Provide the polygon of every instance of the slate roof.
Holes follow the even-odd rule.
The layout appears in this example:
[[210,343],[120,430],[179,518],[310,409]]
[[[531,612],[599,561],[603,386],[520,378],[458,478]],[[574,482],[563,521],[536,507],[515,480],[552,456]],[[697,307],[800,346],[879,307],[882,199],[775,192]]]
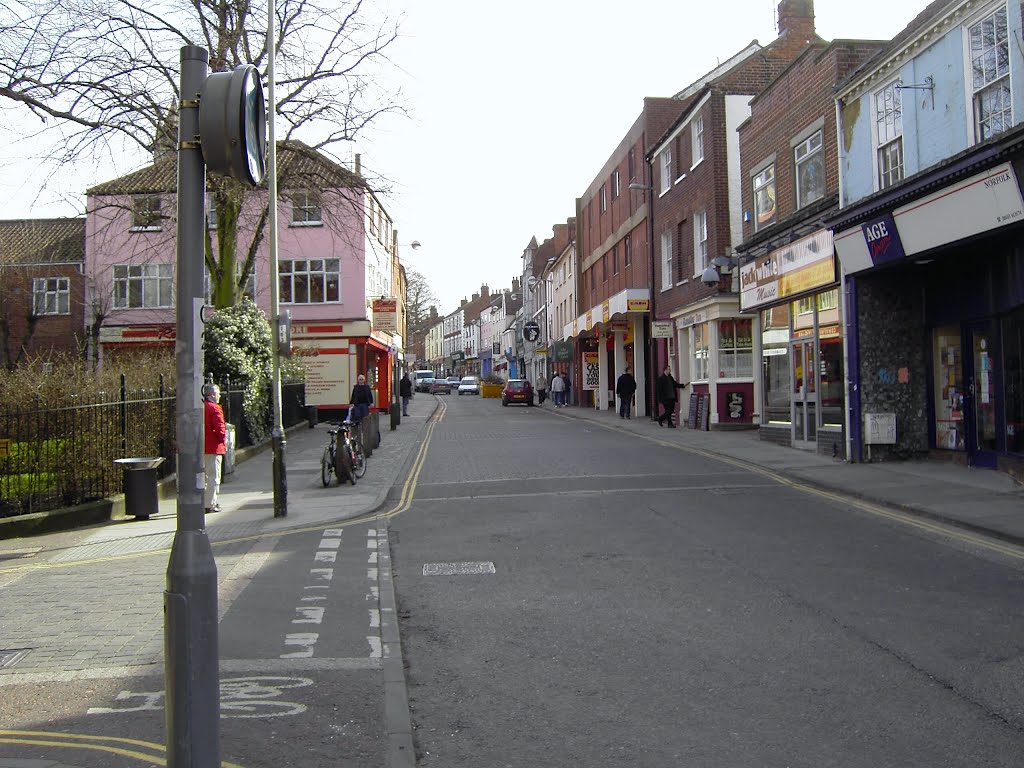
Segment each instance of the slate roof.
[[0,264],[10,265],[17,264],[24,266],[42,264],[79,264],[84,263],[85,217],[76,218],[7,220],[0,220]]
[[[357,175],[340,164],[301,142],[278,142],[278,171],[279,183],[283,189],[324,189],[366,186],[364,181]],[[175,191],[177,176],[177,157],[169,153],[158,158],[150,165],[115,179],[95,185],[87,189],[87,195],[124,195],[151,194]]]

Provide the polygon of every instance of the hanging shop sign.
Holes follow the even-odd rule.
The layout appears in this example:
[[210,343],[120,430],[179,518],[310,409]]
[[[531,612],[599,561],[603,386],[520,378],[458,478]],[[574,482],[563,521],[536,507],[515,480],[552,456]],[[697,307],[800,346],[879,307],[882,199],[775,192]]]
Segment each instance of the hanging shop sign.
[[645,312],[650,310],[650,299],[627,299],[627,311],[632,312]]
[[372,301],[373,321],[373,328],[384,333],[393,335],[398,332],[397,317],[397,299],[379,298]]
[[652,338],[671,338],[673,331],[673,325],[672,321],[653,321],[651,325],[651,332]]
[[524,324],[522,333],[524,341],[536,342],[540,335],[540,325],[534,321],[529,321]]

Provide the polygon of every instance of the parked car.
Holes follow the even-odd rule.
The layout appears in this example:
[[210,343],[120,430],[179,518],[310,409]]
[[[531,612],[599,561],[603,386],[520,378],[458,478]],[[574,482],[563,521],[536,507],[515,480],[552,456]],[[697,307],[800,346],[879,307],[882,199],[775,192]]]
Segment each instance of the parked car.
[[450,394],[451,390],[451,386],[446,378],[436,378],[431,381],[430,394]]
[[478,377],[472,376],[463,377],[458,386],[458,393],[460,396],[464,394],[480,394],[479,383]]
[[413,373],[414,390],[417,392],[430,392],[432,383],[435,375],[432,370],[418,370]]
[[532,385],[528,380],[522,379],[511,379],[506,382],[502,392],[502,405],[507,407],[511,403],[523,403],[533,407],[534,404],[534,397]]

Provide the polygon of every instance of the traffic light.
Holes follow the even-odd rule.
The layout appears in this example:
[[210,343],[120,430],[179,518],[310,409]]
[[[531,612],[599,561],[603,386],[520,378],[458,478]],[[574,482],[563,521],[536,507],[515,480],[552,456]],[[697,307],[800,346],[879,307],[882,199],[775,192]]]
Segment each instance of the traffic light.
[[231,71],[211,74],[207,76],[200,95],[199,118],[200,137],[203,157],[208,170],[233,177],[253,186],[260,185],[266,173],[267,119],[262,83],[255,67],[250,64],[243,64]]

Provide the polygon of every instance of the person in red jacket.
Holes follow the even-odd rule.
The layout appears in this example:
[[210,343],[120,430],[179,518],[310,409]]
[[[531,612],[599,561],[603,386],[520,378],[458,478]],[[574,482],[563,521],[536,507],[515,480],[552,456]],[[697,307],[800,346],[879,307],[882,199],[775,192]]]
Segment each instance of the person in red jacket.
[[204,388],[204,459],[205,481],[205,513],[222,511],[218,500],[223,458],[226,451],[226,425],[223,409],[219,403],[221,392],[216,384],[206,384]]

